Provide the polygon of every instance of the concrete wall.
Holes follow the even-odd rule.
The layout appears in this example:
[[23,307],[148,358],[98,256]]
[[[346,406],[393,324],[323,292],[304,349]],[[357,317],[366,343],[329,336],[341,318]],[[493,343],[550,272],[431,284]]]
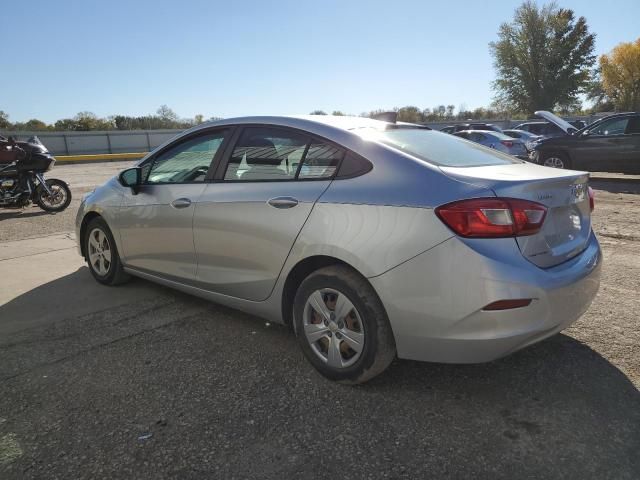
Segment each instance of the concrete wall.
[[19,140],[26,140],[31,136],[36,135],[45,146],[55,155],[74,155],[91,154],[148,152],[181,132],[183,130],[137,130],[135,131],[101,131],[79,132],[72,131],[66,132],[0,132],[5,137],[12,136]]

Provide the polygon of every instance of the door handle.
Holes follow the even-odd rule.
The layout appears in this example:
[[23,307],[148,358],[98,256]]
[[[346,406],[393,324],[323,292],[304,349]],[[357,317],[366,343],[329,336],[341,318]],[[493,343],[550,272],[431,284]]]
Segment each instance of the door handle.
[[275,208],[284,209],[295,207],[298,203],[297,199],[290,197],[275,197],[270,199],[269,199],[267,203]]
[[187,198],[178,198],[171,202],[171,206],[177,209],[188,208],[191,204],[191,200]]

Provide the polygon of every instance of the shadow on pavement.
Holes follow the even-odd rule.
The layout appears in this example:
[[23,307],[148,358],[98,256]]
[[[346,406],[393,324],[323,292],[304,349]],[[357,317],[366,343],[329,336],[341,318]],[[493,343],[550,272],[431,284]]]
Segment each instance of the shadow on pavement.
[[631,182],[617,181],[612,181],[593,179],[589,183],[593,188],[613,193],[638,194],[640,193],[640,181]]
[[41,210],[33,210],[29,211],[21,209],[7,209],[3,210],[0,210],[0,221],[4,219],[23,218],[37,217],[45,215],[55,215],[55,213],[48,212]]
[[[395,361],[387,372],[367,384],[353,387],[334,384],[317,375],[305,360],[288,328],[266,324],[262,320],[139,281],[115,289],[97,286],[85,268],[29,292],[0,308],[2,323],[12,314],[39,315],[47,306],[44,298],[57,298],[54,308],[61,312],[47,321],[68,325],[42,334],[38,328],[20,334],[15,342],[0,347],[2,361],[20,366],[21,373],[2,382],[0,435],[14,435],[23,455],[0,467],[1,478],[55,477],[166,478],[421,478],[446,476],[457,478],[636,478],[640,467],[640,393],[625,375],[597,352],[566,335],[557,336],[501,360],[481,365],[449,365]],[[26,370],[19,358],[37,357]],[[73,305],[88,301],[91,315]],[[71,318],[79,314],[87,324]]]
[[167,290],[162,287],[146,282],[134,280],[124,288],[116,287],[108,287],[98,284],[90,274],[87,266],[80,268],[75,272],[37,287],[5,304],[0,306],[0,339],[4,336],[14,332],[39,326],[44,326],[60,320],[75,318],[82,315],[113,307],[160,294]]

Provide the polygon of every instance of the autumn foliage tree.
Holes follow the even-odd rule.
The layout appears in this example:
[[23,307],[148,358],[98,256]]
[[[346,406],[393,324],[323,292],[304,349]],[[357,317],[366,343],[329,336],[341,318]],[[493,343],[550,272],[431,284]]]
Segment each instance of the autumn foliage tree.
[[618,110],[640,111],[640,37],[635,42],[621,43],[614,48],[609,54],[602,55],[599,60],[602,88],[604,92]]

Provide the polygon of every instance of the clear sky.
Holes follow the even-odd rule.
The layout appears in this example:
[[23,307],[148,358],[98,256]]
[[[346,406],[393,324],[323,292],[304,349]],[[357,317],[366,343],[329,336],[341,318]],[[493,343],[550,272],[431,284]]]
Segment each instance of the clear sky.
[[[197,1],[179,0],[38,1],[20,0],[4,6],[1,11],[0,43],[3,52],[0,70],[0,106],[14,122],[37,118],[49,122],[74,115],[80,111],[91,111],[103,117],[113,114],[140,115],[154,113],[160,104],[167,104],[183,118],[199,114],[224,117],[253,114],[300,114],[319,109],[357,114],[376,108],[389,108],[412,104],[422,108],[442,104],[466,105],[469,109],[490,104],[492,94],[489,83],[495,78],[487,44],[495,38],[500,23],[511,19],[519,0],[467,1],[387,0]],[[619,42],[636,40],[640,35],[640,0],[560,0],[558,4],[586,17],[591,30],[597,34],[596,53],[608,52]]]

